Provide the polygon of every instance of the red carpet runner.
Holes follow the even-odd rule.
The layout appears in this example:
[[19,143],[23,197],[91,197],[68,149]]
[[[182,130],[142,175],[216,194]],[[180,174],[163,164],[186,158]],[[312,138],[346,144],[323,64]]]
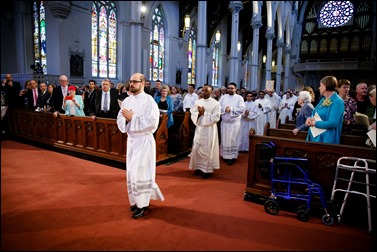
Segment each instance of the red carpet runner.
[[325,226],[319,218],[310,218],[308,222],[301,222],[297,220],[295,213],[280,211],[276,217],[265,213],[263,206],[243,200],[246,183],[247,163],[247,153],[241,153],[235,164],[231,166],[222,161],[220,170],[216,170],[214,176],[205,180],[193,175],[193,171],[188,169],[189,158],[167,165],[157,166],[157,181],[166,199],[164,202],[152,201],[147,215],[137,220],[131,218],[129,208],[124,170],[115,168],[32,146],[5,140],[1,144],[1,251],[21,250],[28,251],[36,250],[41,251],[64,250],[74,251],[95,250],[182,250],[259,250],[292,251],[296,250],[333,251],[371,251],[376,249],[376,236],[367,234],[367,228],[350,227],[344,224]]

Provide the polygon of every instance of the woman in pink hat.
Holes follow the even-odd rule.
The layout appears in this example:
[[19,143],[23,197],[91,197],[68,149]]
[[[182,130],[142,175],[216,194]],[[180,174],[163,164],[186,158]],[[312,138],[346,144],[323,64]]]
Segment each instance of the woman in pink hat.
[[63,103],[62,107],[65,111],[65,115],[72,116],[85,116],[84,110],[84,106],[83,102],[82,97],[81,95],[76,95],[76,87],[74,86],[69,86],[68,91],[68,95],[63,98]]

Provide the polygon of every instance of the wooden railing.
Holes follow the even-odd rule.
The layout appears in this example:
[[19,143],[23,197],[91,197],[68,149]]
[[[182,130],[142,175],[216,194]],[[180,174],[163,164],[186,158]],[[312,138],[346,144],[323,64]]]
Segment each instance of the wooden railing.
[[[98,117],[93,121],[91,117],[79,116],[71,116],[61,115],[57,117],[50,113],[37,112],[23,109],[13,109],[9,114],[9,127],[11,136],[23,139],[53,147],[102,158],[125,163],[126,161],[127,135],[120,132],[117,126],[116,119],[110,119]],[[168,144],[167,115],[162,115],[158,128],[154,134],[156,141],[156,155],[157,163],[166,160],[170,157],[168,151]]]

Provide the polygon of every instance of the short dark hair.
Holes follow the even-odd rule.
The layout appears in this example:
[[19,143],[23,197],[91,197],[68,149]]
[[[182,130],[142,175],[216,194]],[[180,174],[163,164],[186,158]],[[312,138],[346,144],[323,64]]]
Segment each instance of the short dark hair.
[[237,84],[233,82],[231,82],[227,85],[229,86],[230,85],[236,86],[234,87],[237,88]]

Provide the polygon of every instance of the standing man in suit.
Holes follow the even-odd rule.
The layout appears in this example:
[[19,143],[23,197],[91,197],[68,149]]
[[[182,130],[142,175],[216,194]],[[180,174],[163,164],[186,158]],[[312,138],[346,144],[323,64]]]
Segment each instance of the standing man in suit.
[[102,82],[102,90],[94,93],[94,96],[90,104],[89,113],[93,120],[97,117],[112,118],[116,119],[118,115],[120,108],[118,102],[118,96],[117,92],[115,88],[111,88],[111,83],[110,79],[104,79]]
[[89,89],[84,92],[84,112],[86,116],[89,116],[90,105],[92,100],[94,96],[94,94],[97,90],[98,89],[96,85],[96,81],[94,80],[89,80],[88,85]]
[[43,82],[39,84],[40,94],[38,97],[38,102],[37,106],[39,109],[39,111],[43,111],[47,102],[48,97],[49,99],[49,94],[47,90],[47,86],[45,82]]
[[64,97],[68,95],[68,91],[69,83],[68,79],[66,75],[61,75],[59,78],[60,85],[53,89],[53,95],[54,107],[55,111],[60,113],[65,114],[65,112],[63,108],[62,109],[63,101]]
[[29,110],[36,110],[38,106],[38,100],[41,93],[40,89],[38,88],[38,84],[36,80],[32,80],[30,81],[31,85],[31,89],[27,91],[28,109]]

